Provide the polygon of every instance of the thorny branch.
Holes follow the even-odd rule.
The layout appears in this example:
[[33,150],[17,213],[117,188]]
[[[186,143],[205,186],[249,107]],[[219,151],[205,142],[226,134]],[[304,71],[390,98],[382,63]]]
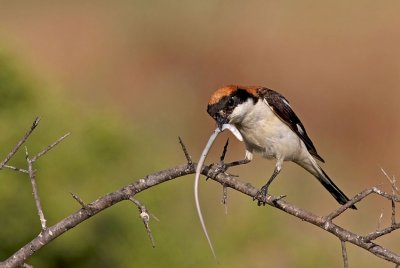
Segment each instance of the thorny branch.
[[153,248],[155,247],[155,240],[152,233],[149,225],[150,217],[150,216],[145,206],[141,204],[138,200],[132,197],[128,198],[138,207],[140,213],[140,217],[142,218],[145,228],[149,237]]
[[38,213],[41,224],[42,230],[46,230],[46,221],[41,204],[40,198],[38,192],[36,181],[35,176],[36,178],[36,172],[33,168],[33,162],[29,157],[27,147],[26,149],[26,160],[28,164],[28,170],[32,188],[34,198]]
[[186,147],[181,138],[182,137],[178,137],[179,141],[180,144],[183,152],[187,161],[188,165],[192,165],[193,164],[191,156],[190,156]]
[[63,141],[64,139],[70,135],[70,133],[67,133],[61,137],[53,143],[49,145],[36,155],[29,161],[34,162],[36,161],[41,157],[51,150],[52,149],[57,145]]
[[[227,186],[223,184],[222,187],[223,195],[222,199],[222,203],[224,206],[225,210],[225,214],[229,213],[228,212],[228,190]],[[222,163],[224,162],[228,147],[229,143],[229,138],[228,138],[223,148],[222,154],[221,154],[220,158],[220,162]]]
[[[395,205],[400,201],[394,179],[390,179],[393,189],[392,194],[383,191],[376,187],[364,190],[355,196],[346,204],[340,207],[326,216],[319,216],[291,204],[268,194],[265,201],[268,205],[316,226],[336,236],[341,242],[344,267],[348,266],[346,243],[350,243],[394,264],[400,265],[400,255],[372,241],[395,230],[400,229],[400,224],[396,222],[396,214]],[[131,200],[137,205],[143,215],[142,220],[148,219],[147,210],[133,197],[137,194],[162,183],[191,174],[195,173],[197,164],[192,162],[184,144],[180,141],[188,163],[148,175],[141,179],[113,192],[107,194],[88,204],[83,203],[81,199],[72,193],[74,199],[80,203],[82,208],[51,226],[42,229],[39,235],[22,247],[6,260],[0,262],[0,267],[17,267],[23,265],[30,256],[59,236],[102,211],[124,200]],[[392,203],[392,221],[390,226],[365,235],[357,234],[332,222],[352,205],[360,202],[371,194],[379,195]],[[202,167],[201,174],[208,177],[226,187],[231,188],[252,198],[256,197],[258,189],[249,183],[239,180],[235,177],[224,172],[218,172],[220,165]],[[30,177],[34,177],[33,163],[32,159],[36,160],[57,144],[49,146],[40,153],[28,161],[28,170],[11,167],[10,169],[24,173],[28,173]],[[32,127],[1,164],[0,167],[5,167],[7,163],[26,140],[38,123],[37,118]],[[147,231],[149,232],[148,223],[144,222]],[[153,244],[151,231],[149,235]]]
[[[33,165],[40,157],[44,155],[65,139],[71,133],[67,133],[56,141],[48,146],[32,158],[29,158],[28,150],[25,146],[25,151],[26,159],[28,166],[28,173],[31,183],[33,195],[38,213],[41,225],[42,231],[46,229],[46,220],[44,215],[36,182],[36,170],[34,170]],[[31,134],[38,124],[39,120],[40,119],[36,118],[31,128],[23,138],[17,145],[15,152],[19,147],[17,148],[18,144],[24,143],[30,134]]]
[[39,117],[36,117],[30,128],[27,132],[22,138],[15,146],[6,157],[0,164],[0,169],[2,169],[11,159],[17,152],[21,146],[25,143],[28,138],[37,126],[38,126],[40,119]]
[[80,204],[82,208],[86,208],[86,205],[79,196],[71,192],[72,193],[70,193],[73,198]]

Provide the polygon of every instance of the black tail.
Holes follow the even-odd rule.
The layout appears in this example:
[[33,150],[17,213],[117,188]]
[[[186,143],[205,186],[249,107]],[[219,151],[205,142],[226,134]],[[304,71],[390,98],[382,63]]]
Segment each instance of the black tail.
[[[333,182],[328,176],[322,169],[323,168],[319,168],[322,173],[318,178],[317,176],[318,179],[321,183],[331,194],[338,202],[338,203],[343,205],[347,203],[349,200],[349,199]],[[356,206],[353,205],[349,208],[356,209],[357,209]]]

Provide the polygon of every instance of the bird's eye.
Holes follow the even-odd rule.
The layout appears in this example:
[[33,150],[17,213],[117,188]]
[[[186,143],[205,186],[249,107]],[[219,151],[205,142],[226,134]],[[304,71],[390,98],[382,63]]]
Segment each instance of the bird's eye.
[[231,98],[233,97],[229,98],[227,105],[230,107],[233,107],[235,103],[233,98]]

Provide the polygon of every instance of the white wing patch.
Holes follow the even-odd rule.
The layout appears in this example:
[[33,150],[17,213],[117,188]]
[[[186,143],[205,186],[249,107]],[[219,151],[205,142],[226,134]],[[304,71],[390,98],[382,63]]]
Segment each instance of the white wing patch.
[[289,103],[285,98],[281,98],[281,99],[287,106],[291,108],[291,107]]
[[302,127],[298,124],[296,124],[297,129],[300,134],[303,135],[304,135],[304,131]]
[[269,104],[265,98],[263,98],[263,102],[273,111],[274,111],[274,108]]

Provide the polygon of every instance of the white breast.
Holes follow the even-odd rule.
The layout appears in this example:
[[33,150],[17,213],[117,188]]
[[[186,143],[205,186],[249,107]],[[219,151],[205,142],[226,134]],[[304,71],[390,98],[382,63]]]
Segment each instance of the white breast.
[[284,160],[292,160],[296,159],[305,147],[303,143],[300,139],[272,110],[265,102],[259,101],[254,105],[251,100],[236,107],[232,114],[230,123],[233,123],[238,129],[242,135],[248,151],[253,152],[261,153],[263,157],[270,159],[273,158]]

